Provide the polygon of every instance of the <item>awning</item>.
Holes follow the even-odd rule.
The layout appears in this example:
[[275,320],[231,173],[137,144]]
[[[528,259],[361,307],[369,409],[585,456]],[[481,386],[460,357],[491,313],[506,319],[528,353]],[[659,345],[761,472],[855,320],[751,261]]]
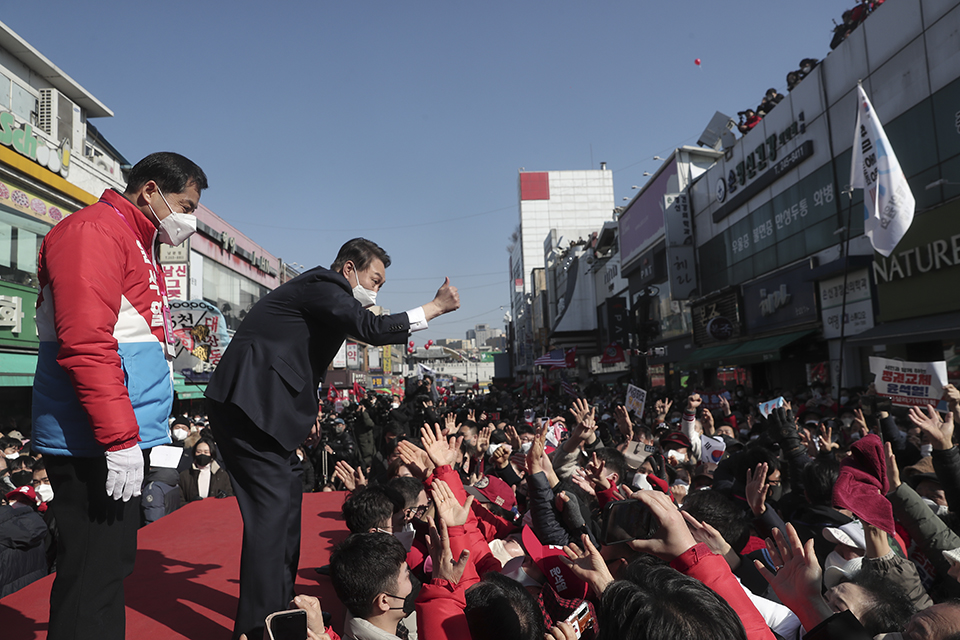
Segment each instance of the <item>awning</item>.
[[855,336],[848,337],[845,341],[848,345],[894,344],[946,339],[960,339],[960,313],[950,313],[933,316],[922,317],[883,323]]
[[174,374],[174,389],[177,399],[182,400],[190,400],[203,398],[206,387],[206,383],[194,383],[187,381],[181,374]]
[[689,357],[677,364],[677,369],[686,370],[694,368],[716,368],[722,366],[739,365],[770,361],[779,360],[783,348],[813,333],[812,329],[787,334],[698,349],[692,353]]
[[0,387],[32,387],[38,359],[37,354],[7,353],[0,353]]

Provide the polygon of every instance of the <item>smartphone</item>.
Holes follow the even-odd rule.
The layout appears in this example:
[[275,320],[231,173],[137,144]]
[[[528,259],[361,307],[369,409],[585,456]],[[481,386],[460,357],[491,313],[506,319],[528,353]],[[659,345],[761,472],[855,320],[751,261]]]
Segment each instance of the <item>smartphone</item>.
[[585,631],[592,628],[592,623],[593,617],[590,611],[587,601],[583,601],[569,617],[564,621],[573,627],[575,637],[579,639]]
[[659,522],[645,503],[635,499],[612,501],[604,508],[601,537],[602,544],[606,545],[626,542],[637,539],[648,539],[654,536],[659,528]]
[[306,640],[307,636],[307,620],[306,611],[302,610],[289,610],[272,613],[266,617],[266,625],[270,640]]

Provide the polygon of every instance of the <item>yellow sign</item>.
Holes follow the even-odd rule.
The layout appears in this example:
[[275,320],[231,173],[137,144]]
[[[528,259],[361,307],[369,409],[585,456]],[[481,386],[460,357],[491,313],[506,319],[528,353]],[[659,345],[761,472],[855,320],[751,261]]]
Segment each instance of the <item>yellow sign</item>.
[[0,204],[11,208],[53,225],[72,212],[61,209],[50,202],[39,197],[27,191],[0,181]]
[[390,375],[392,372],[392,345],[387,345],[382,347],[382,370],[386,375]]

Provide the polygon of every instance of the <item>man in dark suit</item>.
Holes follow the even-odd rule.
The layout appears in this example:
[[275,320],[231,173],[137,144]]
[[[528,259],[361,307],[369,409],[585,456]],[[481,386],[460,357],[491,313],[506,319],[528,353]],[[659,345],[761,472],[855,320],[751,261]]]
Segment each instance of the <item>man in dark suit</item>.
[[244,524],[240,574],[240,598],[233,638],[245,634],[251,640],[262,638],[265,615],[286,608],[293,595],[299,560],[302,484],[295,471],[299,462],[294,450],[305,440],[318,438],[318,390],[328,366],[348,335],[372,345],[405,343],[410,332],[427,328],[428,320],[459,308],[459,292],[446,281],[432,301],[409,312],[379,317],[365,308],[375,305],[376,293],[384,283],[390,257],[373,242],[358,237],[344,244],[330,270],[317,267],[278,287],[255,304],[241,324],[213,374],[206,390],[209,420],[236,493]]

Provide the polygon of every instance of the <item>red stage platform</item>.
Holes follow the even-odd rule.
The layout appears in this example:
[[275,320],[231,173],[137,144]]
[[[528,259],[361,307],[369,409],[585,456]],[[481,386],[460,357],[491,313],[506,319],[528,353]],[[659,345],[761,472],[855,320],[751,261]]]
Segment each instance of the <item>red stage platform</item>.
[[[193,639],[230,640],[239,593],[239,560],[242,530],[241,518],[235,497],[193,502],[139,531],[136,568],[125,584],[127,638],[156,640]],[[316,573],[313,568],[327,564],[332,547],[347,536],[348,530],[339,515],[345,492],[305,494],[303,500],[302,545],[297,593],[320,597],[324,611],[332,611],[334,630],[342,629],[343,609],[336,597],[329,579]],[[46,639],[49,616],[49,595],[54,576],[50,575],[0,600],[0,636],[6,640]]]

